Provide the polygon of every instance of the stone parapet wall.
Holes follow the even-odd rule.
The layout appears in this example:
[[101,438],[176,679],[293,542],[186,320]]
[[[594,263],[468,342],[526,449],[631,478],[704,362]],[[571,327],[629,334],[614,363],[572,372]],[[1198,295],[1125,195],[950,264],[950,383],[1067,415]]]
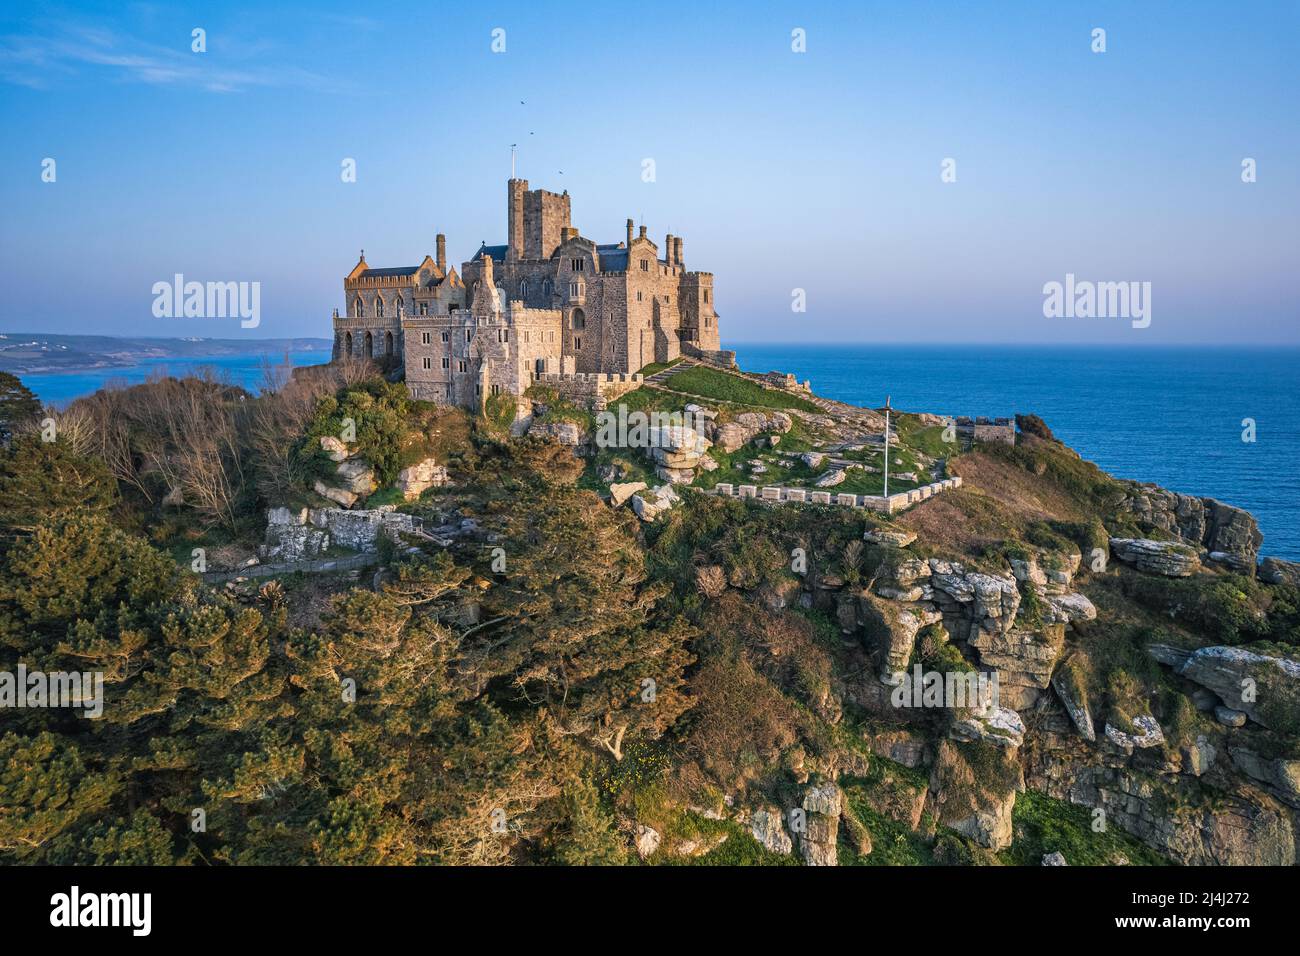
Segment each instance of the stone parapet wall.
[[959,476],[938,481],[907,491],[887,496],[862,495],[776,486],[736,485],[720,482],[711,492],[716,495],[731,497],[750,498],[777,503],[805,503],[854,507],[890,514],[904,510],[945,490],[960,487],[963,481]]
[[635,373],[548,373],[534,374],[534,383],[554,390],[562,397],[574,402],[592,406],[601,406],[622,395],[641,387],[644,381],[643,375]]

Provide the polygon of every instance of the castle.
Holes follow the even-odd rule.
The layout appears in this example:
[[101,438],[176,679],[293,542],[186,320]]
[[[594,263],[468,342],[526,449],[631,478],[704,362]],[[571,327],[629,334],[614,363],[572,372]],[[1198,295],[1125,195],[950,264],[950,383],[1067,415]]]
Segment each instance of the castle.
[[633,373],[651,363],[664,363],[685,355],[731,365],[735,353],[721,352],[711,273],[686,270],[681,237],[667,235],[662,250],[628,219],[625,241],[600,245],[584,237],[570,223],[570,195],[529,189],[526,179],[508,180],[508,243],[482,247],[459,271],[447,265],[444,234],[436,236],[436,256],[410,267],[371,268],[362,257],[344,280],[345,315],[334,314],[334,354],[392,360],[401,366],[412,398],[479,409],[491,395],[521,396],[534,382],[586,384],[595,397],[604,383],[632,387]]

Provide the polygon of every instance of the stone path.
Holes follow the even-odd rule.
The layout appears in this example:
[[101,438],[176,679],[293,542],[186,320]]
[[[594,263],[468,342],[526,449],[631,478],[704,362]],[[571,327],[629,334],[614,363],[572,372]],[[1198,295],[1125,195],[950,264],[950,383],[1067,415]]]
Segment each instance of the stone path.
[[698,366],[702,363],[688,358],[683,360],[669,367],[644,378],[643,383],[649,383],[658,385],[662,385],[668,378],[680,371]]

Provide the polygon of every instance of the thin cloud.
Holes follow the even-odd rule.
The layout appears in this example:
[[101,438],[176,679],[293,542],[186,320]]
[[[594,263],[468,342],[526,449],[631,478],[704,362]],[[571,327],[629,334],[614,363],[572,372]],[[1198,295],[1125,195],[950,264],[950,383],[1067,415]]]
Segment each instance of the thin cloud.
[[35,89],[48,89],[58,77],[74,76],[87,69],[106,69],[124,81],[158,85],[188,86],[216,93],[234,93],[256,88],[291,87],[336,92],[336,85],[321,75],[293,66],[227,68],[217,64],[212,53],[190,53],[187,36],[185,49],[181,50],[149,44],[99,28],[80,28],[57,35],[6,35],[0,38],[0,81]]

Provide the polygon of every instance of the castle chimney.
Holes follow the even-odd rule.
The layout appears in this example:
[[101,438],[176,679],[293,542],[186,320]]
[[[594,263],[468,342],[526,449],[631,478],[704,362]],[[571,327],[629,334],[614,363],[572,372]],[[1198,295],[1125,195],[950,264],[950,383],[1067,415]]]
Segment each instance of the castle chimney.
[[674,264],[675,239],[669,232],[666,236],[664,248],[664,258],[667,265],[671,268]]
[[643,239],[647,238],[647,228],[644,224],[639,227],[639,237]]
[[446,275],[446,260],[445,235],[439,232],[436,236],[436,261],[439,271]]
[[679,236],[675,238],[674,259],[676,265],[680,267],[684,268],[683,243],[683,238]]
[[626,222],[626,240],[627,246],[629,249],[633,241],[634,229],[634,222],[632,218],[628,218]]

